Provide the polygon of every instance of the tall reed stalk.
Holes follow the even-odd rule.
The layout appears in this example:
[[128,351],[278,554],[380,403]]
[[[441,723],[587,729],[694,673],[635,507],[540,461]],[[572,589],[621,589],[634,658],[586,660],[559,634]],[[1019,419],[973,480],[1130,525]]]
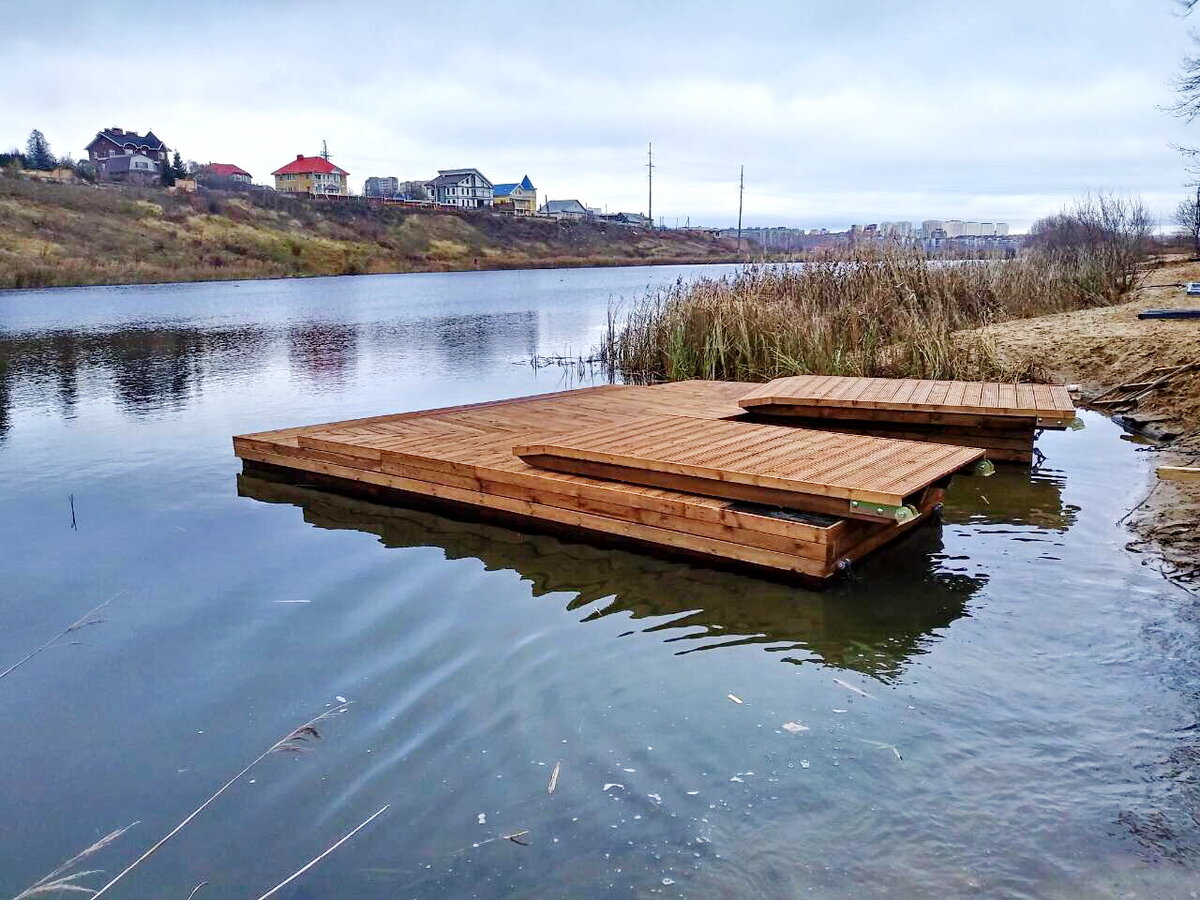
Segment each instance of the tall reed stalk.
[[731,276],[676,283],[647,295],[623,313],[612,308],[600,355],[612,371],[634,381],[691,379],[762,380],[793,374],[1012,380],[1037,375],[1029,362],[1004,362],[986,337],[955,333],[997,322],[1077,309],[1103,302],[1088,287],[1097,260],[1085,256],[1045,254],[1009,260],[947,262],[930,260],[918,252],[887,248],[881,251],[840,253],[797,265],[752,265]]
[[97,898],[107,893],[131,872],[149,858],[229,789],[265,759],[275,753],[302,752],[309,749],[310,742],[322,739],[316,726],[349,708],[349,702],[342,703],[314,717],[281,738],[227,781],[140,856],[91,895]]

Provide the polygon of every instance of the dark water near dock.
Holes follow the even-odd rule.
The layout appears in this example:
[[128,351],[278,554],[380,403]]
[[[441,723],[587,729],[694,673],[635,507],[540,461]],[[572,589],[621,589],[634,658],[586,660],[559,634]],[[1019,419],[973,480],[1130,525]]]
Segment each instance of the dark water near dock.
[[[527,365],[533,354],[586,353],[603,329],[608,301],[697,270],[650,268],[421,275],[71,290],[0,294],[0,672],[104,599],[105,619],[1,678],[0,895],[11,896],[114,827],[141,822],[90,863],[116,872],[283,734],[344,696],[353,702],[312,753],[271,756],[124,882],[111,896],[184,897],[202,880],[201,898],[259,896],[387,802],[391,808],[281,897],[522,896],[1192,896],[1200,869],[1200,626],[1193,601],[1127,551],[1116,519],[1145,492],[1146,460],[1112,423],[1089,413],[1084,431],[1044,435],[1045,468],[955,482],[942,526],[920,530],[824,593],[422,512],[390,508],[240,474],[229,440],[236,433],[547,391],[589,383],[587,373]],[[526,847],[501,838],[525,830]]]

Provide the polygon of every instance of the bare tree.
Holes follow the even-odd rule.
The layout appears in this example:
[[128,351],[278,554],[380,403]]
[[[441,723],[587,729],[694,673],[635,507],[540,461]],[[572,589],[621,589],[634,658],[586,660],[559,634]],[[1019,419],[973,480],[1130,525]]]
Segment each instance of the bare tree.
[[1193,259],[1200,259],[1200,185],[1198,185],[1195,196],[1181,200],[1175,212],[1175,222],[1182,237],[1190,238],[1193,246]]
[[[1173,85],[1178,95],[1176,102],[1164,108],[1192,122],[1200,113],[1200,55],[1185,55],[1182,60],[1180,74],[1173,80]],[[1200,148],[1172,144],[1171,146],[1188,159],[1191,172],[1197,172],[1195,167],[1200,158]],[[1182,17],[1188,17],[1200,2],[1200,0],[1175,0],[1179,12]],[[1200,37],[1194,31],[1191,36],[1194,44],[1200,45]]]
[[1070,260],[1080,273],[1079,288],[1092,303],[1103,304],[1114,303],[1139,284],[1145,275],[1144,262],[1147,257],[1155,222],[1141,199],[1102,193],[1077,200],[1073,206],[1038,221],[1030,229],[1032,251],[1049,257]]

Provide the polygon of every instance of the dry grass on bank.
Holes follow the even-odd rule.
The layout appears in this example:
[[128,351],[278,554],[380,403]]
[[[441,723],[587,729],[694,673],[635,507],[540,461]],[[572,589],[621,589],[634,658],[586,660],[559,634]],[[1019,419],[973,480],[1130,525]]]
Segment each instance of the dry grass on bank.
[[460,270],[716,262],[734,259],[735,243],[700,233],[635,229],[614,224],[511,217],[483,212],[429,210],[371,204],[361,200],[321,201],[266,192],[173,194],[159,188],[42,184],[0,174],[0,289],[62,286]]
[[629,380],[723,379],[756,380],[805,373],[864,376],[1019,380],[1039,377],[1037,359],[1002,358],[988,333],[974,333],[966,340],[954,332],[1000,322],[1118,302],[1124,284],[1104,258],[1092,253],[1037,253],[1010,260],[947,263],[928,259],[916,252],[889,250],[878,253],[845,253],[795,266],[751,266],[735,276],[676,284],[648,296],[625,311],[613,310],[601,354],[609,366]]

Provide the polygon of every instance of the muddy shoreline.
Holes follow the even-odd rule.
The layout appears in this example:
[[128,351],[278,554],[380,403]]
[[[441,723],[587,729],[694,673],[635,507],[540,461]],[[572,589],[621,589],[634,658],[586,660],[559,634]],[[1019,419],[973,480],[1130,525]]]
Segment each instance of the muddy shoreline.
[[[1177,366],[1200,361],[1200,319],[1137,319],[1137,313],[1150,308],[1200,308],[1200,297],[1186,297],[1181,283],[1200,279],[1200,262],[1171,258],[1158,262],[1129,302],[1119,305],[1010,322],[981,329],[1007,363],[1032,365],[1044,377],[1079,386],[1079,401],[1082,406],[1117,385],[1132,382],[1154,366]],[[1145,497],[1129,514],[1125,524],[1131,532],[1128,548],[1154,557],[1164,576],[1193,591],[1200,587],[1200,484],[1159,481],[1154,470],[1161,465],[1200,465],[1200,372],[1193,371],[1177,378],[1112,418],[1128,430],[1147,437],[1146,454],[1150,457]]]

